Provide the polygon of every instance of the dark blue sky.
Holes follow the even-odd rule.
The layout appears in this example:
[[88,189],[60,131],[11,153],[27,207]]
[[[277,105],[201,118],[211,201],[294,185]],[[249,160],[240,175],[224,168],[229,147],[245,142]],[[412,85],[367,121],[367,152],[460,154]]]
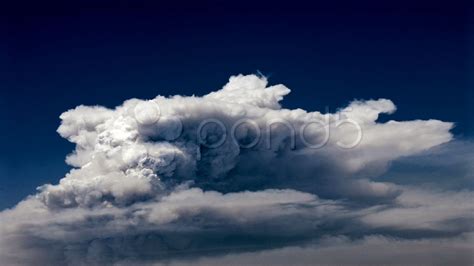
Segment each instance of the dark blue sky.
[[270,76],[270,83],[283,83],[293,91],[282,103],[287,107],[323,111],[327,105],[331,112],[354,99],[388,98],[394,101],[399,110],[390,118],[402,120],[432,118],[456,122],[455,134],[459,138],[468,138],[473,135],[472,118],[473,37],[468,2],[450,1],[448,6],[430,1],[391,4],[372,2],[325,4],[303,4],[292,1],[282,4],[213,2],[175,5],[139,2],[111,1],[98,4],[36,4],[25,2],[3,9],[0,34],[1,106],[2,153],[0,159],[0,209],[11,206],[26,195],[33,193],[36,186],[49,182],[56,182],[69,170],[63,159],[74,147],[55,132],[62,112],[81,104],[113,107],[130,98],[152,98],[157,95],[192,94],[201,95],[221,87],[231,74],[260,72]]

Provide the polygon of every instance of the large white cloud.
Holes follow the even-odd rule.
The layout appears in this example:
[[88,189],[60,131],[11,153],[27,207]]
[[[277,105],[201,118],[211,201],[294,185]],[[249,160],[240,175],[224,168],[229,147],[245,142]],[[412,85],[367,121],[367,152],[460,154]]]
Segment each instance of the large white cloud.
[[397,107],[389,100],[385,99],[352,102],[335,114],[284,109],[279,102],[291,91],[283,85],[267,86],[267,79],[253,75],[232,77],[222,89],[201,97],[158,97],[149,101],[130,99],[114,109],[80,106],[61,115],[62,122],[57,131],[61,136],[76,144],[76,150],[65,159],[74,168],[56,184],[47,184],[40,187],[38,193],[26,199],[13,208],[0,213],[1,231],[0,258],[12,264],[55,263],[87,264],[94,263],[112,263],[130,258],[140,261],[168,260],[183,254],[200,254],[221,246],[224,253],[243,246],[264,249],[318,238],[323,234],[345,235],[356,237],[372,232],[402,235],[404,231],[416,230],[455,235],[473,230],[465,224],[473,217],[465,214],[473,211],[472,202],[459,202],[471,198],[472,192],[439,192],[373,180],[385,171],[389,163],[399,158],[414,155],[451,140],[452,123],[435,120],[425,120],[376,122],[381,113],[393,113]]
[[[383,169],[388,162],[399,157],[414,154],[450,140],[452,123],[443,122],[436,120],[377,123],[378,114],[395,112],[395,105],[387,99],[354,102],[338,113],[324,115],[318,112],[309,112],[299,109],[294,110],[282,109],[278,103],[290,90],[282,85],[267,87],[266,79],[252,75],[246,76],[239,75],[231,78],[229,82],[223,89],[201,97],[158,97],[149,102],[133,99],[112,110],[99,107],[80,106],[61,115],[62,123],[58,130],[61,135],[77,145],[76,151],[66,160],[73,166],[78,167],[61,180],[59,185],[42,186],[40,196],[46,205],[59,207],[90,206],[96,204],[127,204],[141,197],[153,197],[170,188],[166,181],[189,180],[216,185],[223,182],[223,189],[230,189],[227,185],[231,183],[239,189],[253,189],[240,182],[241,177],[258,178],[259,174],[270,180],[264,180],[265,186],[287,186],[295,180],[300,184],[307,182],[317,183],[321,179],[330,177],[329,181],[334,191],[325,191],[326,194],[337,194],[341,191],[347,191],[344,196],[363,194],[378,196],[390,196],[393,191],[381,184],[356,181],[357,192],[349,191],[354,181],[342,179],[361,173],[373,174]],[[143,106],[148,107],[156,123],[144,123],[137,118],[137,109],[143,115]],[[254,146],[243,148],[238,146],[250,138]],[[156,104],[160,112],[155,112],[149,103]],[[343,149],[352,142],[356,143],[351,149]],[[210,148],[199,142],[208,141]],[[328,128],[322,129],[323,122]],[[360,142],[353,141],[360,137]]]

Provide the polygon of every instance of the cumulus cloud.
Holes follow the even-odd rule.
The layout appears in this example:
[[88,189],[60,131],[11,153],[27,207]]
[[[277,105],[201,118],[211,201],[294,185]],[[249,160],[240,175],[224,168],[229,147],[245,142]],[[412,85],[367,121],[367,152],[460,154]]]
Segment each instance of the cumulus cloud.
[[438,191],[377,180],[394,160],[423,153],[452,139],[452,123],[434,120],[392,121],[381,123],[376,120],[381,113],[392,114],[397,108],[389,99],[354,101],[334,114],[284,109],[279,102],[291,91],[283,85],[269,86],[265,77],[237,75],[232,77],[222,89],[201,97],[157,97],[151,100],[130,99],[114,109],[97,106],[80,106],[62,114],[58,134],[76,144],[75,150],[65,160],[73,169],[56,184],[46,184],[38,187],[38,193],[27,198],[13,208],[0,213],[0,258],[10,264],[111,264],[131,260],[134,264],[166,261],[189,256],[278,248],[320,239],[324,235],[335,235],[356,238],[372,234],[384,234],[402,237],[414,231],[425,236],[436,234],[453,237],[473,230],[469,222],[473,217],[472,191]]

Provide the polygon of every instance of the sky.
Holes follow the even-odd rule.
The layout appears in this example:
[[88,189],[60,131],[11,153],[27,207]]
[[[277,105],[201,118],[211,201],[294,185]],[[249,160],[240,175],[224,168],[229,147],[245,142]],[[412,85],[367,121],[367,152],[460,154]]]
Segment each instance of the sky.
[[[441,3],[411,2],[407,4],[386,4],[366,3],[329,6],[325,4],[233,4],[216,1],[203,4],[151,4],[147,2],[129,3],[125,1],[118,4],[48,4],[28,3],[28,8],[20,5],[4,10],[2,28],[5,86],[2,90],[2,114],[6,116],[8,132],[1,143],[6,151],[2,159],[2,208],[10,206],[44,182],[51,182],[61,177],[68,168],[61,162],[72,146],[54,133],[59,124],[59,114],[80,104],[114,106],[131,97],[147,99],[160,95],[202,95],[225,83],[230,75],[262,72],[273,83],[284,83],[295,91],[284,100],[284,106],[291,108],[299,107],[309,110],[335,110],[354,99],[391,98],[400,109],[393,115],[395,119],[432,118],[456,122],[454,132],[461,137],[472,136],[472,95],[468,73],[472,73],[471,52],[472,42],[467,3],[445,5]],[[21,142],[9,140],[20,137]]]
[[[66,156],[78,148],[96,153],[96,148],[82,147],[68,127],[76,122],[75,117],[109,115],[103,108],[130,107],[124,101],[134,98],[146,100],[160,96],[200,96],[205,107],[208,101],[232,101],[225,92],[212,97],[204,96],[223,88],[231,76],[246,75],[250,81],[237,79],[235,85],[249,82],[259,89],[281,84],[291,89],[291,94],[275,94],[283,100],[262,106],[256,95],[233,99],[259,108],[278,109],[280,105],[284,108],[335,114],[347,106],[365,108],[374,109],[377,114],[376,122],[385,125],[388,120],[415,121],[420,124],[404,124],[394,130],[392,138],[384,141],[403,143],[409,137],[421,150],[398,150],[397,144],[380,146],[380,150],[364,151],[362,157],[368,156],[363,170],[356,175],[378,176],[380,181],[410,186],[402,200],[426,203],[433,196],[427,192],[414,192],[413,184],[438,185],[436,198],[470,199],[473,125],[473,25],[471,7],[468,2],[420,1],[382,3],[378,1],[328,4],[322,1],[313,4],[294,2],[280,3],[211,1],[202,3],[159,3],[118,1],[67,3],[23,3],[11,4],[1,11],[0,42],[1,74],[0,111],[3,151],[0,156],[0,209],[11,208],[29,195],[37,194],[51,208],[65,208],[54,195],[57,188],[43,187],[38,193],[36,188],[45,184],[56,184],[74,167],[83,167],[81,158],[72,163],[65,161]],[[378,195],[377,189],[369,189],[374,195],[362,197],[367,181],[365,177],[358,183],[345,186],[340,179],[335,184],[339,191],[327,189],[304,190],[305,183],[295,184],[280,180],[249,185],[244,182],[217,184],[207,180],[196,187],[173,193],[188,193],[197,197],[226,200],[230,192],[240,193],[243,188],[267,193],[265,189],[293,189],[271,194],[269,199],[279,202],[278,193],[287,195],[291,204],[309,200],[314,204],[320,200],[336,209],[348,208],[347,213],[356,211],[340,204],[339,199],[351,199],[360,204],[391,201],[398,190],[390,185],[383,189],[387,195]],[[341,241],[341,248],[354,245],[352,237],[359,236],[360,232],[343,236],[344,228],[324,243],[322,252],[332,253],[333,243]],[[225,157],[222,175],[248,178],[249,169],[236,163],[227,165],[229,158]],[[332,151],[327,158],[323,156],[323,172],[331,176],[345,168],[331,161]],[[361,221],[371,225],[393,226],[375,214],[364,217]],[[384,235],[374,240],[372,235],[356,243],[372,246],[378,241],[396,246]],[[214,176],[212,161],[196,168],[198,175]],[[60,119],[61,114],[80,105],[102,107],[80,110]],[[275,257],[270,254],[255,254],[251,251],[241,259]],[[203,264],[219,264],[230,257],[204,259]],[[135,199],[126,198],[118,203],[117,208],[139,201],[143,195]],[[386,230],[397,236],[404,235],[398,224]],[[290,250],[293,254],[306,254],[312,247]],[[430,119],[445,121],[438,125],[428,125],[423,122]],[[445,136],[449,121],[453,123],[452,137]],[[397,109],[387,107],[381,98],[390,100]],[[205,118],[205,112],[196,107],[196,115]],[[263,167],[259,175],[274,175]],[[319,185],[333,184],[324,177]],[[298,230],[305,232],[309,226],[303,223]],[[468,189],[467,194],[455,194],[462,188]],[[306,214],[297,208],[293,211],[306,218]],[[375,162],[375,154],[381,156],[383,163]],[[306,171],[315,170],[305,166],[303,158],[301,167]],[[180,103],[164,101],[165,105],[175,106]],[[460,216],[469,209],[470,205],[458,212]],[[276,228],[289,221],[282,218]],[[263,78],[268,84],[260,84],[257,77]],[[207,195],[206,188],[219,194]],[[252,211],[242,210],[247,216],[252,217]],[[198,118],[187,118],[192,125]],[[462,221],[466,217],[448,216]],[[364,230],[369,231],[375,228],[367,225]],[[166,203],[175,204],[172,196]],[[268,213],[282,211],[269,208]],[[445,175],[454,175],[447,182]],[[285,243],[278,247],[287,250]],[[266,197],[259,194],[248,197]],[[394,213],[406,211],[395,209]]]

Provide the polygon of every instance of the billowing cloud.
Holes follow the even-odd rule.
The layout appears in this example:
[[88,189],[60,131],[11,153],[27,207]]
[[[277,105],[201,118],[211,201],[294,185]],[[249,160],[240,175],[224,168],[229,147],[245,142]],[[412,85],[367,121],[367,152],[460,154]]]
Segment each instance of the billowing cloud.
[[239,75],[232,77],[222,89],[202,97],[160,96],[148,101],[132,99],[113,109],[96,106],[80,106],[62,114],[58,134],[76,144],[76,149],[65,159],[73,168],[59,183],[39,186],[37,194],[30,196],[13,208],[0,213],[1,230],[0,258],[12,264],[109,264],[132,260],[135,264],[168,261],[181,257],[285,247],[319,239],[324,235],[357,238],[365,235],[383,234],[405,237],[410,231],[425,236],[457,237],[473,230],[469,223],[473,209],[472,192],[438,191],[376,180],[394,160],[419,154],[451,140],[452,123],[434,120],[392,121],[381,123],[377,121],[379,115],[396,111],[394,103],[386,99],[355,101],[333,114],[281,108],[280,101],[291,91],[283,85],[269,86],[265,77]]

